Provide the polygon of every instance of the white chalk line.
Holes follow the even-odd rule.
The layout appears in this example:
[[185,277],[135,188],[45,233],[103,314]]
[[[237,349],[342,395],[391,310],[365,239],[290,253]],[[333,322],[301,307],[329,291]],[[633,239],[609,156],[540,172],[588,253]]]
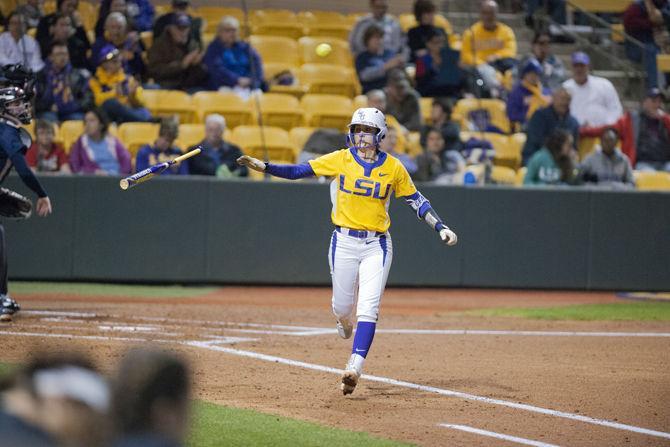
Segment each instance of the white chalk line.
[[[663,438],[670,439],[670,433],[663,432],[621,423],[555,410],[519,403],[481,396],[429,386],[378,376],[363,374],[362,378],[367,380],[410,389],[453,397],[532,412],[616,429]],[[326,366],[308,363],[260,353],[219,346],[214,346],[206,342],[196,341],[186,341],[181,344],[210,350],[223,352],[234,355],[313,370],[337,374],[342,374],[343,370]]]
[[464,425],[442,423],[438,426],[471,433],[503,440],[536,447],[560,447],[556,445],[513,436],[495,432],[484,430]]

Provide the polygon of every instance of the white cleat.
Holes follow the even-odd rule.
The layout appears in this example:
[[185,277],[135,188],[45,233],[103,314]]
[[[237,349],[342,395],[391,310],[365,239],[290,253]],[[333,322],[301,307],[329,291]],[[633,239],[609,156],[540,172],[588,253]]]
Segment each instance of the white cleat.
[[341,389],[344,395],[352,394],[356,387],[360,376],[355,370],[351,369],[346,369],[343,374],[341,381]]
[[344,339],[348,339],[352,336],[353,330],[353,325],[350,321],[346,320],[341,320],[343,321],[338,320],[336,326],[339,336]]

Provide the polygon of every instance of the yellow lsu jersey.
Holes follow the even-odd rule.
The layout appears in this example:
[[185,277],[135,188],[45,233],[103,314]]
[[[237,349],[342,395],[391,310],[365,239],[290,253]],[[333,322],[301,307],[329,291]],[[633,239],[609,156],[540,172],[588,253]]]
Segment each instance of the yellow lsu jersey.
[[309,163],[316,176],[334,177],[331,186],[331,200],[333,205],[331,218],[335,225],[353,229],[386,232],[391,225],[388,210],[390,195],[394,192],[396,198],[412,195],[417,191],[407,171],[400,161],[384,152],[380,152],[377,162],[369,163],[361,159],[353,149],[343,149],[309,161]]

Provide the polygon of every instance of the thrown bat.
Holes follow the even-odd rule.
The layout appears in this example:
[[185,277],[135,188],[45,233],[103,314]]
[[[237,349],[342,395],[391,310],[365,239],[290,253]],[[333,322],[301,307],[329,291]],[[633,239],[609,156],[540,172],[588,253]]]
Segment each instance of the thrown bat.
[[120,187],[122,190],[126,190],[150,179],[157,175],[159,175],[171,166],[194,156],[201,152],[201,148],[197,148],[178,157],[173,160],[153,165],[146,169],[133,175],[120,180]]

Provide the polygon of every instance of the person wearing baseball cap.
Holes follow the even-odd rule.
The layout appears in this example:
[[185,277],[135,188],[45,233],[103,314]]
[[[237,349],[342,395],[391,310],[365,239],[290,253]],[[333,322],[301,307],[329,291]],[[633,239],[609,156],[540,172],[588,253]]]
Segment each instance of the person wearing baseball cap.
[[576,118],[580,125],[600,126],[614,123],[624,112],[616,90],[610,81],[602,77],[591,75],[590,70],[591,61],[587,53],[579,51],[572,54],[571,60],[573,71],[573,78],[564,82],[563,86],[570,94],[572,98],[570,109],[572,115]]
[[507,104],[507,114],[510,121],[520,126],[524,126],[526,122],[538,108],[545,107],[550,103],[550,97],[551,93],[548,88],[542,85],[540,80],[543,72],[542,65],[535,59],[529,59],[521,69],[520,74],[521,78],[513,87],[508,97]]
[[663,107],[664,95],[659,88],[650,88],[642,101],[640,110],[632,110],[627,112],[610,126],[584,127],[580,128],[580,135],[588,137],[601,137],[608,128],[614,129],[620,137],[622,151],[629,159],[636,170],[658,170],[670,172],[670,115],[664,112]]
[[191,21],[189,37],[189,41],[196,41],[198,48],[202,48],[201,33],[201,29],[203,25],[202,19],[192,17],[188,12],[190,5],[190,0],[172,0],[171,6],[173,10],[159,17],[154,24],[153,31],[154,40],[158,39],[169,25],[173,24],[175,15],[186,14]]
[[420,131],[422,124],[419,101],[419,94],[412,87],[403,69],[395,68],[388,73],[385,91],[387,99],[386,110],[386,114],[394,116],[398,121],[402,125],[410,131]]

